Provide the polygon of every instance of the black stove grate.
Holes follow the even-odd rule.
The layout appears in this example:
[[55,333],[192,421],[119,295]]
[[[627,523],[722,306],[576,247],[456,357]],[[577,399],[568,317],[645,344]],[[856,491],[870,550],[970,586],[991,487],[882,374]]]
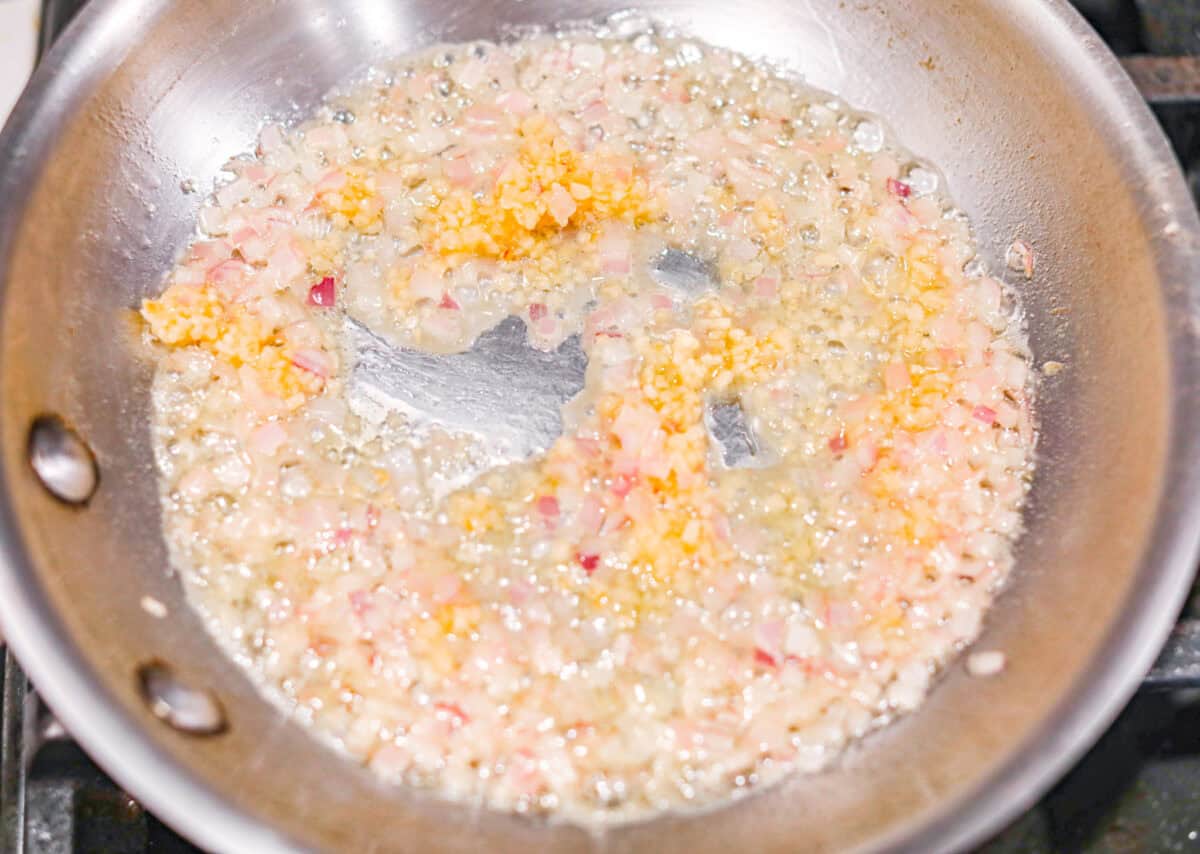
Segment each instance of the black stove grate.
[[[1200,850],[1200,690],[1179,690],[1139,693],[1097,745],[1049,794],[983,847],[979,854],[1050,854],[1055,851],[1106,854]],[[79,852],[180,854],[199,851],[168,829],[107,777],[64,732],[33,691],[12,656],[5,654],[0,679],[0,851],[27,854],[75,854]],[[1200,199],[1200,0],[1073,0],[1129,69],[1169,134],[1196,196]],[[1200,676],[1200,593],[1195,593],[1178,632],[1182,650],[1192,649],[1179,668],[1164,660],[1154,674],[1159,687],[1170,687],[1173,680],[1195,683]],[[43,53],[86,0],[44,0],[39,47]]]

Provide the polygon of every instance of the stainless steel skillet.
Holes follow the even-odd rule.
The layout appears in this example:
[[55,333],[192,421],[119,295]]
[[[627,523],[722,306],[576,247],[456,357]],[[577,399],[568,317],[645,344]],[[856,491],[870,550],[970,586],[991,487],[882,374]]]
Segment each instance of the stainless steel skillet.
[[[206,0],[94,0],[46,59],[0,140],[0,622],[10,643],[63,721],[112,774],[154,810],[203,845],[220,850],[715,850],[950,850],[977,840],[1036,797],[1113,718],[1154,656],[1189,585],[1197,544],[1200,401],[1200,225],[1165,141],[1113,58],[1064,2],[987,0],[659,1],[651,11],[713,42],[790,63],[816,85],[889,118],[905,145],[943,167],[953,194],[972,216],[996,270],[1013,238],[1031,243],[1039,260],[1033,281],[1021,281],[1036,355],[1068,366],[1042,386],[1040,463],[1016,580],[990,616],[984,642],[1009,652],[1007,672],[983,683],[952,669],[920,713],[868,741],[832,773],[791,783],[704,815],[666,818],[593,837],[574,829],[466,811],[381,787],[278,716],[208,639],[165,569],[145,420],[148,368],[128,356],[126,310],[154,289],[190,234],[199,196],[179,189],[186,177],[208,185],[227,156],[249,147],[261,118],[304,113],[329,86],[376,60],[430,40],[495,36],[501,24],[544,23],[604,14],[627,2],[363,0]],[[31,424],[47,413],[61,415],[96,452],[101,478],[98,492],[84,508],[58,503],[39,486],[26,460]],[[182,684],[211,689],[224,708],[227,727],[207,737],[175,730],[154,716],[142,693],[148,662],[164,662]],[[172,617],[158,621],[138,605],[146,593],[168,604]]]

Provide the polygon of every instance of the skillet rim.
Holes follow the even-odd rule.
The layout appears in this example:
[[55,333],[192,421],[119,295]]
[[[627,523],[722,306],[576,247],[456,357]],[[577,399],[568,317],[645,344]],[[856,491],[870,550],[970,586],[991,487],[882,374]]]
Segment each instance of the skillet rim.
[[[1025,15],[1062,62],[1084,63],[1076,69],[1095,75],[1090,107],[1107,120],[1115,143],[1129,153],[1125,176],[1141,199],[1159,270],[1172,393],[1167,460],[1155,523],[1146,542],[1125,611],[1095,653],[1071,695],[1040,727],[1037,736],[1013,750],[1005,764],[978,787],[941,806],[923,827],[903,826],[871,846],[878,850],[957,851],[985,839],[1034,802],[1086,751],[1122,710],[1164,642],[1191,585],[1200,544],[1200,443],[1191,438],[1200,428],[1200,219],[1169,145],[1156,119],[1114,56],[1067,0],[1043,0],[1035,4],[1014,4],[1012,15]],[[296,851],[296,843],[245,813],[238,804],[177,765],[147,737],[136,719],[124,713],[78,651],[61,643],[62,625],[39,588],[7,492],[13,473],[0,465],[0,628],[45,700],[98,763],[150,810],[198,844],[215,850]],[[0,208],[0,312],[7,287],[6,273],[13,255],[21,212],[38,177],[41,150],[63,129],[96,80],[122,63],[130,47],[121,40],[130,16],[154,20],[171,5],[171,0],[90,0],[56,42],[33,75],[0,136],[0,198],[7,200],[7,212]],[[1179,225],[1174,235],[1163,231],[1169,222]],[[0,421],[7,417],[0,399]]]

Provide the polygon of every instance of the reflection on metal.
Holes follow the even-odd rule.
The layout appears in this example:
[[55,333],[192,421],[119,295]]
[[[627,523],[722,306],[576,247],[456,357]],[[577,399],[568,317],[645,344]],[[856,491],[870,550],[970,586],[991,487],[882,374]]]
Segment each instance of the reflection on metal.
[[523,320],[510,316],[478,338],[468,351],[444,355],[392,345],[349,317],[345,323],[346,339],[355,361],[351,380],[352,395],[366,397],[388,409],[396,409],[418,420],[482,435],[490,453],[500,460],[520,460],[548,448],[563,430],[561,407],[583,388],[587,361],[578,334],[567,338],[554,352],[544,352],[529,345]]
[[723,463],[729,468],[742,467],[753,464],[760,453],[759,442],[747,420],[744,409],[738,400],[711,403],[706,409],[705,422],[711,439],[719,451]]
[[28,444],[29,462],[42,485],[56,498],[70,504],[83,504],[90,498],[98,485],[99,473],[93,454],[85,442],[57,416],[41,416],[34,421],[30,429]]
[[178,731],[193,735],[216,735],[226,730],[227,724],[224,710],[220,702],[211,691],[191,687],[183,683],[170,666],[160,662],[152,662],[139,669],[138,676],[143,697],[154,715]]
[[669,247],[656,257],[651,270],[651,274],[655,280],[686,295],[694,297],[705,291],[716,289],[717,272],[714,264],[685,251]]

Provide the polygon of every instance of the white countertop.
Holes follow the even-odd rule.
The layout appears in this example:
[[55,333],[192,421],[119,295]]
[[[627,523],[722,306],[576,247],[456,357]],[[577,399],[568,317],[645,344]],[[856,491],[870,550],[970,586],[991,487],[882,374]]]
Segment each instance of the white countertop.
[[34,62],[40,6],[39,0],[0,0],[0,124],[5,119],[23,87]]

